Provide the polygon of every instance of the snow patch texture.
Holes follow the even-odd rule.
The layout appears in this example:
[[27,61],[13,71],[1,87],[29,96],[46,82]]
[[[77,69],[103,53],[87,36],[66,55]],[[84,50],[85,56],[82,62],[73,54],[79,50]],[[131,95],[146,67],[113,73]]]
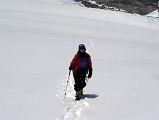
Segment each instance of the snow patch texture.
[[152,17],[159,18],[159,14],[158,10],[156,10],[152,12],[147,15],[148,17]]

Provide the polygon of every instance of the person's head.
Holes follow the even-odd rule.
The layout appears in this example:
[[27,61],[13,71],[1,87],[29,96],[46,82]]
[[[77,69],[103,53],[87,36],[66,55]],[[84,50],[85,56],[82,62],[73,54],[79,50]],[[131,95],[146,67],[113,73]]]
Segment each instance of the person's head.
[[86,48],[84,44],[79,44],[79,50],[82,54],[83,53],[86,51]]

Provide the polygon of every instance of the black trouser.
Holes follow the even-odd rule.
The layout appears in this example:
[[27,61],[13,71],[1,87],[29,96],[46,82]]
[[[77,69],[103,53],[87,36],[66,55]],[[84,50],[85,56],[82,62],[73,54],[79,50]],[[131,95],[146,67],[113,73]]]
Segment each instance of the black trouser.
[[75,91],[79,91],[79,90],[84,88],[86,85],[85,79],[86,77],[86,72],[87,74],[86,70],[79,70],[75,72],[74,72],[73,76],[74,75],[75,84],[74,87]]

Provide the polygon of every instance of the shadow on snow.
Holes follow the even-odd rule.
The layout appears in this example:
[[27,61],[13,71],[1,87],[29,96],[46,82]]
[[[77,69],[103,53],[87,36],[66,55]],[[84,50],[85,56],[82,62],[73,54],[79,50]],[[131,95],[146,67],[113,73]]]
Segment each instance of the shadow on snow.
[[94,94],[84,94],[84,98],[92,98],[93,99],[98,97],[98,95]]

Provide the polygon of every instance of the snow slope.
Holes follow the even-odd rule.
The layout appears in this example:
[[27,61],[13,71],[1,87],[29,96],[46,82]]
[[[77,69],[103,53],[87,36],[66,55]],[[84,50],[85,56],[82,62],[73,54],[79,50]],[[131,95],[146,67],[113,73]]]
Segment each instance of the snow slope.
[[152,17],[159,18],[159,14],[158,10],[156,10],[152,12],[147,15],[148,17]]
[[[159,49],[159,20],[131,14],[92,9],[70,5],[66,5],[67,1],[35,0],[0,0],[0,120],[108,120],[155,120],[159,119],[159,98],[158,94],[159,88],[159,57],[158,53]],[[87,98],[78,102],[73,102],[73,80],[72,75],[70,79],[66,98],[68,102],[63,101],[63,97],[68,74],[68,67],[72,58],[77,51],[77,47],[79,43],[84,43],[92,57],[94,70],[93,76],[89,81],[85,91]]]

